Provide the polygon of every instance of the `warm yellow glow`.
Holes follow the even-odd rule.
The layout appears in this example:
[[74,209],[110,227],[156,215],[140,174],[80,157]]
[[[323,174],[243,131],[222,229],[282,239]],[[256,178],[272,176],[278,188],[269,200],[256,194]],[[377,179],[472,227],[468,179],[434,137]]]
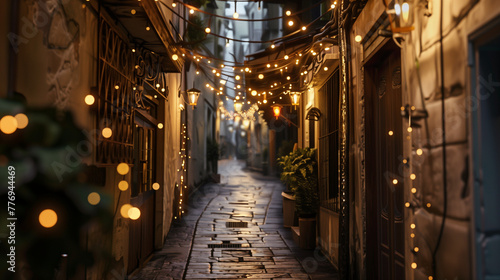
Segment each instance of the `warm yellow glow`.
[[294,24],[294,23],[291,19],[288,23],[289,26],[293,26]]
[[159,190],[160,186],[159,183],[155,183],[157,182],[153,183],[152,187],[154,191],[155,190]]
[[416,227],[416,225],[412,223],[410,226],[411,229],[415,229]]
[[264,75],[263,74],[259,74],[258,77],[260,79],[264,79]]
[[306,26],[304,26],[301,28],[304,32],[306,30]]
[[281,108],[282,107],[276,106],[274,106],[273,109],[274,116],[275,116],[277,120],[279,116],[280,116]]
[[395,185],[398,184],[398,180],[397,179],[393,179],[392,183]]
[[291,92],[290,94],[291,102],[293,106],[298,106],[299,104],[300,98],[300,94],[297,92]]
[[393,131],[389,131],[388,134],[390,136],[392,136],[394,134]]
[[334,9],[335,8],[335,4],[331,4],[331,9]]
[[17,128],[19,129],[23,129],[28,125],[29,121],[28,117],[24,114],[22,113],[20,113],[16,115],[15,118],[17,122]]
[[409,16],[409,4],[405,2],[405,3],[402,4],[402,18],[404,23],[408,22]]
[[149,31],[150,31],[151,27],[150,29],[150,26],[146,26],[146,30]]
[[416,175],[415,174],[411,174],[410,177],[411,180],[415,180],[416,179]]
[[161,123],[158,123],[157,126],[160,130],[161,129],[165,126]]
[[325,66],[323,70],[326,71],[330,70],[329,69],[329,68]]
[[110,138],[112,136],[112,132],[111,128],[106,127],[106,129],[105,127],[102,131],[102,136],[105,138]]
[[256,90],[252,90],[251,93],[252,96],[256,96],[257,95],[257,91]]
[[239,15],[236,11],[233,15],[233,18],[238,19],[239,17]]
[[235,78],[236,80],[240,80],[242,78],[238,75],[236,75]]
[[120,88],[119,85],[115,85],[115,89],[118,90]]
[[412,193],[416,193],[417,191],[417,189],[416,188],[412,188],[411,191]]
[[100,201],[101,200],[100,196],[97,192],[93,192],[88,195],[87,199],[89,203],[89,204],[93,205],[97,205]]
[[269,68],[272,66],[269,64],[267,64],[266,67]]
[[235,102],[234,104],[234,108],[236,112],[240,112],[242,108],[242,105],[244,105],[240,102]]
[[406,202],[405,205],[405,207],[409,208],[411,206],[409,202]]
[[135,15],[136,14],[136,10],[134,9],[132,9],[131,12],[132,15]]
[[205,31],[206,33],[210,33],[211,31],[211,30],[208,26],[206,29],[205,27]]
[[192,14],[194,14],[194,10],[192,9],[190,9],[189,13]]
[[423,150],[419,148],[419,149],[416,150],[416,154],[420,156],[423,154]]
[[289,58],[288,54],[287,56],[286,54],[284,57],[285,60],[288,60]]
[[263,102],[265,104],[268,102],[267,99],[264,99]]
[[412,232],[410,235],[411,238],[414,238],[415,236],[414,232],[413,234]]
[[54,226],[57,222],[58,218],[56,213],[54,210],[50,209],[44,209],[39,215],[39,222],[42,226],[46,228],[50,228]]
[[362,36],[358,35],[355,36],[355,41],[359,43],[360,42],[362,41]]
[[408,132],[412,132],[412,127],[408,127],[407,130]]
[[287,10],[285,14],[288,16],[292,15],[291,14],[291,11],[289,10]]
[[123,180],[119,182],[118,185],[119,190],[124,191],[126,191],[128,189],[129,185],[127,181]]
[[176,3],[174,3],[176,2],[172,3],[172,5],[175,9],[176,6]]
[[419,247],[415,247],[414,250],[414,252],[419,252]]
[[128,174],[128,173],[130,170],[130,168],[128,164],[126,163],[121,163],[117,165],[117,171],[120,175],[124,175]]
[[434,277],[430,276],[429,275],[428,280],[433,280],[433,278]]
[[85,98],[85,103],[90,106],[91,105],[93,105],[95,101],[95,97],[94,96],[89,94],[89,96],[88,94]]
[[411,266],[414,270],[415,269],[417,268],[417,264],[416,263],[412,263]]
[[431,207],[431,203],[427,203],[426,205],[429,209]]
[[174,61],[178,60],[178,55],[177,54],[173,54],[172,57],[172,58]]
[[120,214],[121,214],[123,218],[129,218],[129,214],[128,213],[129,211],[132,207],[133,206],[129,204],[125,204],[121,206],[120,210]]
[[0,130],[5,134],[11,134],[16,131],[18,127],[18,123],[15,117],[8,115],[0,119]]
[[275,46],[274,43],[273,45],[272,43],[271,48],[273,48],[274,50]]

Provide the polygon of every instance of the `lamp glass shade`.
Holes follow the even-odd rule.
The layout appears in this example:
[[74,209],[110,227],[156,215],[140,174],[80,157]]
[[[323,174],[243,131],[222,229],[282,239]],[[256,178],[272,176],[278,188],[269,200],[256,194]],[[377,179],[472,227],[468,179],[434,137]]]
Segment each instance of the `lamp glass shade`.
[[198,99],[201,92],[201,91],[197,90],[199,89],[192,88],[187,91],[189,101],[189,105],[196,106],[197,104]]
[[300,101],[300,93],[298,92],[290,92],[291,104],[294,106],[298,106]]
[[414,29],[413,24],[413,9],[412,5],[411,0],[395,0],[392,12],[389,13],[394,17],[391,24],[391,28],[394,33],[404,33],[412,31]]
[[279,106],[273,106],[272,109],[273,109],[273,113],[276,118],[277,120],[279,116],[280,116],[281,108],[280,106]]
[[235,102],[234,104],[234,108],[236,112],[240,112],[242,108],[242,105],[244,105],[240,102]]

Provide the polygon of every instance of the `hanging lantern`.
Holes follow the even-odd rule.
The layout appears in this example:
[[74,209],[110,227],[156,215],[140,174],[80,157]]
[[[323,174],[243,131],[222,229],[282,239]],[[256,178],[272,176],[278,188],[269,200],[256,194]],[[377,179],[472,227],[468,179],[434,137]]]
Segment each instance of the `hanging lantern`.
[[272,106],[274,117],[275,115],[276,119],[278,119],[280,115],[282,106],[280,105],[275,105],[273,106]]
[[395,0],[393,7],[389,6],[388,0],[384,0],[387,8],[386,11],[389,16],[390,23],[391,29],[393,33],[406,33],[411,31],[415,28],[412,25],[413,21],[412,0]]
[[201,91],[195,88],[192,88],[187,91],[189,101],[189,105],[195,106],[197,105],[197,101],[201,92]]
[[291,100],[291,104],[294,106],[298,106],[300,101],[300,93],[298,92],[291,92],[289,93]]
[[242,108],[242,105],[244,105],[240,102],[234,102],[234,108],[236,112],[240,112]]

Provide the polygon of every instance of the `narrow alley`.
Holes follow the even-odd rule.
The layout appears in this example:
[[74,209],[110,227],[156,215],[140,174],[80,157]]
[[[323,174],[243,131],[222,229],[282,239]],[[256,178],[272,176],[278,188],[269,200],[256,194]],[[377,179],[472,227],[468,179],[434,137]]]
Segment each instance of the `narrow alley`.
[[338,279],[335,270],[319,251],[319,247],[315,250],[305,250],[298,248],[292,239],[291,230],[283,227],[282,202],[281,193],[284,185],[276,178],[264,176],[244,169],[245,165],[244,161],[228,160],[220,160],[221,184],[211,183],[200,188],[192,195],[188,214],[178,223],[174,225],[168,235],[163,249],[153,254],[151,260],[130,279],[154,279],[158,280],[175,279],[277,279],[283,278],[300,279]]

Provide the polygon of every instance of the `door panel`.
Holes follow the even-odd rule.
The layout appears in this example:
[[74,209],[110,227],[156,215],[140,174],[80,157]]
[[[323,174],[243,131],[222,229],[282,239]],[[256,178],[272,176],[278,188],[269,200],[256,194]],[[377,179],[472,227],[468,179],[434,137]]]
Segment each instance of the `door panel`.
[[[402,141],[403,135],[400,109],[402,105],[401,88],[401,70],[400,51],[388,42],[365,67],[366,71],[367,117],[367,174],[367,197],[370,195],[374,202],[367,202],[368,252],[368,262],[374,263],[367,269],[375,275],[372,279],[395,280],[405,279],[404,254],[404,196],[403,184],[399,170],[403,152]],[[393,184],[394,179],[398,180],[397,184]]]

